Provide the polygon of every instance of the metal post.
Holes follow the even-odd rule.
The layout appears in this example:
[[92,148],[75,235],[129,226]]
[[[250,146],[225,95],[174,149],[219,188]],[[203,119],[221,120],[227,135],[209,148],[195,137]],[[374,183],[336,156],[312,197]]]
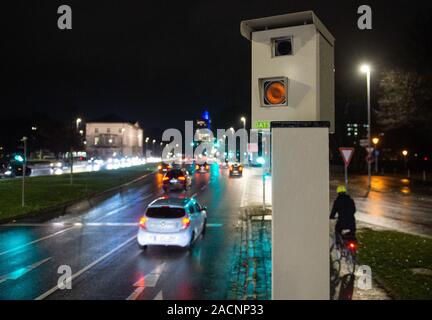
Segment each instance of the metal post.
[[[368,150],[370,150],[371,144],[371,120],[370,99],[370,71],[368,68],[367,73],[367,116],[368,126],[367,130]],[[368,162],[368,191],[372,190],[371,189],[371,164],[369,160]]]
[[345,177],[345,187],[347,191],[348,189],[348,167],[345,163],[344,167],[345,171],[344,169]]
[[73,149],[71,146],[70,151],[70,183],[72,186],[73,182]]
[[27,156],[26,158],[27,150],[27,137],[23,137],[22,139],[24,146],[23,164],[22,187],[22,207],[26,206],[25,205],[25,182],[26,168]]
[[265,183],[266,185],[265,180],[265,173],[264,164],[263,167],[263,209],[262,207],[264,214],[266,209],[265,202]]
[[375,155],[375,173],[378,174],[378,159],[379,157],[376,153]]

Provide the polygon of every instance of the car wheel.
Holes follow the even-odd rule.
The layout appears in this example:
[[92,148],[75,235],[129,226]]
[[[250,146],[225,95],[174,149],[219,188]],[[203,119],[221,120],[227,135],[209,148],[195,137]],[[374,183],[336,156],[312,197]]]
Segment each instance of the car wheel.
[[148,248],[148,245],[141,245],[139,244],[140,249],[145,250]]
[[191,250],[194,244],[195,233],[193,230],[191,237],[191,239],[189,243],[185,248],[187,250]]
[[207,219],[204,219],[204,221],[202,231],[202,235],[205,235],[206,231],[206,229]]

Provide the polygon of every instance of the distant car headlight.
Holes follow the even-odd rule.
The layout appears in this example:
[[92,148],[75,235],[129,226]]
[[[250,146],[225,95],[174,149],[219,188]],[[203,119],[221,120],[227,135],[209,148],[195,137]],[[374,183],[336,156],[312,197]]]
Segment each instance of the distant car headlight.
[[12,171],[8,170],[6,172],[5,170],[5,175],[9,175],[8,176],[12,174]]

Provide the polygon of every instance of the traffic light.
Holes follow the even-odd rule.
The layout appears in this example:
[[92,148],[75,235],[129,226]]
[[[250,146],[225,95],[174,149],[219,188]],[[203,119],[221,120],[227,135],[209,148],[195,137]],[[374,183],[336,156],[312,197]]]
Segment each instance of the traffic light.
[[20,154],[15,154],[14,156],[14,160],[17,162],[23,163],[24,161],[24,157]]
[[261,90],[261,106],[265,107],[282,106],[288,106],[288,79],[284,77],[278,78],[259,79]]

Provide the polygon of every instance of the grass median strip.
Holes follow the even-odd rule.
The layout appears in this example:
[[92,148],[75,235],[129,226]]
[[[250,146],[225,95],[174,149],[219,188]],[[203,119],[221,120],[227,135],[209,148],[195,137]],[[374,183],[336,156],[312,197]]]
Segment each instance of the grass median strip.
[[399,299],[432,299],[432,239],[426,238],[419,236],[393,231],[377,231],[369,229],[362,229],[358,231],[358,237],[360,244],[358,255],[359,262],[370,266],[372,270],[372,276],[376,276],[381,284],[385,287],[394,298]]
[[50,176],[30,177],[26,178],[25,197],[25,207],[21,207],[21,179],[4,179],[0,181],[0,220],[15,217],[22,216],[28,213],[58,205],[70,201],[76,200],[85,196],[98,193],[131,181],[153,170],[155,166],[143,165],[115,170],[83,173],[76,173],[73,177],[73,185],[70,184],[70,176],[67,174],[56,176]]

